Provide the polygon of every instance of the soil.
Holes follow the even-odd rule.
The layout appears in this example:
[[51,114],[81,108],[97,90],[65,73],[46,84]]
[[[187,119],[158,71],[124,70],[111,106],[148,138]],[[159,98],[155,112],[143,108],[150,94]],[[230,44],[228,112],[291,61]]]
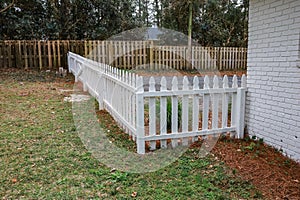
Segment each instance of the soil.
[[285,156],[279,151],[267,145],[261,141],[255,141],[248,138],[241,140],[231,139],[228,137],[219,140],[212,153],[225,163],[240,176],[244,179],[249,181],[261,191],[265,198],[275,200],[275,199],[296,200],[300,200],[300,164],[293,160]]

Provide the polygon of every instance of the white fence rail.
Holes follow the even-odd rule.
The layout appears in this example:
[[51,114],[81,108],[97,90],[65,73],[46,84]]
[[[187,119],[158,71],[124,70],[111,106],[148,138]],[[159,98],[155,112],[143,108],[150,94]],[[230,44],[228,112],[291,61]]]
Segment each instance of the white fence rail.
[[[152,76],[146,84],[142,76],[120,70],[116,68],[84,58],[70,52],[68,55],[69,71],[75,75],[75,81],[82,81],[84,89],[97,99],[100,109],[106,109],[114,118],[121,127],[136,140],[137,146],[137,151],[140,155],[145,153],[146,145],[148,145],[150,150],[155,150],[160,143],[160,148],[175,147],[178,145],[186,145],[197,140],[198,136],[203,136],[212,135],[230,132],[235,134],[237,138],[244,138],[244,119],[246,87],[246,77],[242,76],[240,86],[238,86],[238,80],[235,75],[230,82],[225,75],[222,80],[215,75],[212,79],[206,75],[201,85],[199,76],[194,78],[191,84],[187,77],[179,81],[178,77],[173,77],[170,85],[165,77],[160,78],[160,81],[156,81]],[[199,87],[203,84],[203,88]]]

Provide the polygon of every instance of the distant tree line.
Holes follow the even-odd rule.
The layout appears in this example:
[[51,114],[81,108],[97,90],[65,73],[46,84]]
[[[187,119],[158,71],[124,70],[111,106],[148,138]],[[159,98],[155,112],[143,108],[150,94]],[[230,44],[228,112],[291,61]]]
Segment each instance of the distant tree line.
[[[0,0],[0,39],[66,39],[74,39],[78,40],[87,39],[92,39],[103,40],[124,31],[139,27],[149,27],[153,26],[162,27],[178,31],[187,35],[188,31],[189,13],[192,14],[192,38],[204,46],[238,46],[243,47],[247,46],[248,8],[248,0]],[[191,13],[190,5],[192,5],[193,12]]]

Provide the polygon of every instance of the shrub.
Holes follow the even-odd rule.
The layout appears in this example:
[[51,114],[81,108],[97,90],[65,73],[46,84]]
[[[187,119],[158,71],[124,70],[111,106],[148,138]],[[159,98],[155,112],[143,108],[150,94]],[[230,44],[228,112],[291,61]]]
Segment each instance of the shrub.
[[[167,129],[170,130],[171,130],[172,118],[172,102],[171,97],[168,97],[167,100]],[[182,106],[180,101],[178,101],[178,128],[179,128],[181,124],[181,120]]]

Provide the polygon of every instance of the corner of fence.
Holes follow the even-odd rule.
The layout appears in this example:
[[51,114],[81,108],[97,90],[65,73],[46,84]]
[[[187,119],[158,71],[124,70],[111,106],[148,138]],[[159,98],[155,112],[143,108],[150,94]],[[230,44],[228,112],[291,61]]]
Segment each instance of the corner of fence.
[[243,139],[244,137],[245,118],[245,110],[246,92],[247,88],[246,87],[246,77],[247,76],[243,75],[241,81],[241,87],[237,88],[237,92],[236,99],[237,97],[237,102],[236,107],[237,105],[236,112],[236,137],[239,139]]

